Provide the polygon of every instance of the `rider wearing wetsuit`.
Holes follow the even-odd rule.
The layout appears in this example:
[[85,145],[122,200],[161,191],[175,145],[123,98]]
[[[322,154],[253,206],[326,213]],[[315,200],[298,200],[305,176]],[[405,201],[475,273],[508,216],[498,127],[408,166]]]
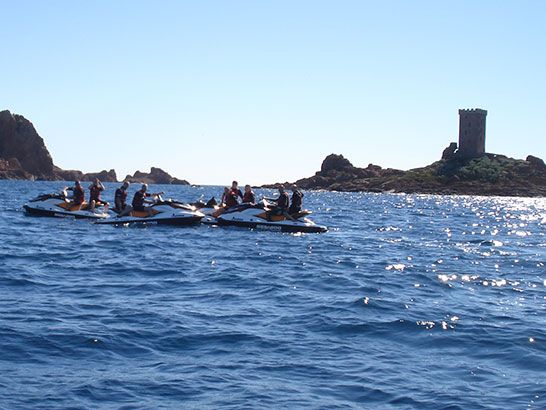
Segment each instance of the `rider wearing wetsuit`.
[[145,198],[148,197],[153,196],[145,191],[147,191],[147,184],[143,184],[140,190],[135,193],[132,202],[132,206],[134,210],[139,211],[147,211],[147,209],[144,205],[145,202],[147,202]]
[[122,186],[115,190],[115,211],[120,212],[124,211],[127,207],[126,201],[127,199],[128,194],[127,190],[130,184],[128,181],[125,181]]
[[285,191],[284,185],[280,185],[278,189],[279,193],[279,197],[274,200],[276,204],[267,214],[268,219],[270,220],[271,216],[288,215],[287,212],[290,203],[290,199],[288,195]]
[[293,214],[301,212],[302,208],[302,200],[304,195],[303,194],[298,188],[296,185],[292,185],[291,190],[292,188],[293,195],[292,193],[291,203],[288,212],[289,214]]

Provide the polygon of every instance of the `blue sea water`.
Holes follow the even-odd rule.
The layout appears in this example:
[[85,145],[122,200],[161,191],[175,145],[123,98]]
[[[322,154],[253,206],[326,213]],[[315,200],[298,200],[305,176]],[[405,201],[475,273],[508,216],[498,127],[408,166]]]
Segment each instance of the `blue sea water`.
[[[331,227],[326,234],[291,234],[235,228],[154,226],[145,228],[101,226],[80,220],[29,217],[20,208],[31,197],[60,188],[62,183],[0,181],[0,233],[0,408],[201,408],[544,409],[546,404],[546,199],[305,192],[305,205],[314,211],[315,222]],[[189,201],[221,193],[217,187],[158,186],[174,198]],[[115,184],[108,184],[106,199],[111,199]]]

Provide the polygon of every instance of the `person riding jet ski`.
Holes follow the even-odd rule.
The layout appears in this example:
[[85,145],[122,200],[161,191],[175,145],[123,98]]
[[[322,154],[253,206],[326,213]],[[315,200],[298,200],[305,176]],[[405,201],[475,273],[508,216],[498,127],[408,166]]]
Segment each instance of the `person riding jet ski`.
[[231,188],[232,193],[236,195],[238,197],[242,199],[243,199],[243,194],[241,191],[238,187],[238,182],[233,180]]
[[224,191],[222,198],[222,202],[224,205],[225,209],[235,206],[239,204],[238,199],[238,193],[232,189],[226,187],[225,186]]
[[243,196],[242,202],[246,204],[256,205],[256,197],[250,186],[251,185],[245,185],[245,192]]
[[298,189],[297,185],[293,184],[291,188],[292,192],[293,192],[290,206],[288,210],[288,213],[292,215],[301,212],[302,208],[303,193]]
[[105,190],[104,186],[98,178],[95,178],[93,184],[89,187],[90,193],[89,210],[94,212],[96,205],[103,205],[106,213],[108,210],[109,203],[100,199],[101,192]]
[[288,213],[289,203],[290,205],[290,199],[288,195],[285,191],[284,185],[280,185],[278,189],[279,193],[279,197],[277,199],[265,198],[266,200],[273,201],[275,204],[273,208],[267,212],[267,217],[270,221],[272,216],[278,216],[282,215],[288,217],[286,218],[292,219]]
[[163,192],[157,193],[151,193],[153,194],[147,193],[148,184],[143,184],[140,190],[135,193],[132,202],[132,206],[133,210],[138,211],[142,211],[148,213],[148,216],[151,216],[152,213],[151,208],[144,205],[146,203],[154,204],[154,200],[147,200],[146,197],[156,197],[163,194]]
[[[78,207],[77,206],[81,207],[85,201],[85,193],[81,185],[80,181],[76,180],[74,186],[72,187],[68,187],[63,190],[63,193],[67,199],[67,201],[71,207],[74,206]],[[68,196],[66,192],[67,191],[72,191],[73,195],[71,200],[68,200]]]
[[117,188],[115,192],[115,196],[114,205],[115,203],[114,211],[121,215],[119,216],[127,215],[132,209],[132,207],[126,204],[127,197],[128,193],[127,191],[130,185],[129,181],[124,181],[121,187]]

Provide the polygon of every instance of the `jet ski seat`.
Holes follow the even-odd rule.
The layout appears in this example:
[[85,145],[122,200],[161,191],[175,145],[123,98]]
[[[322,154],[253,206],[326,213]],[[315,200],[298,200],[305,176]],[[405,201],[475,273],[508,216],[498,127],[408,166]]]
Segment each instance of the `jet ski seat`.
[[151,214],[147,214],[149,213],[144,211],[140,211],[132,210],[129,215],[133,217],[144,218],[158,214],[160,212],[153,209],[151,209]]
[[71,203],[63,202],[59,204],[58,205],[58,206],[68,211],[73,212],[83,210],[87,210],[88,206],[88,202],[84,202],[80,205],[75,205]]

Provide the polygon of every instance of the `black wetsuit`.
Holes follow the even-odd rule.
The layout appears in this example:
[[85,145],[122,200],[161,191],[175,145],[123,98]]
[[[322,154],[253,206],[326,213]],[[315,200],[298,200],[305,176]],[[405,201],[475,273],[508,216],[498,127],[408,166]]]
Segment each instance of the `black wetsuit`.
[[276,201],[277,205],[277,208],[281,209],[284,211],[288,209],[289,207],[289,202],[290,202],[288,194],[285,192],[284,192],[280,194]]
[[254,204],[256,203],[256,199],[255,194],[251,191],[249,192],[245,192],[244,196],[243,194],[243,198],[242,202],[245,203],[249,203]]
[[135,194],[132,201],[132,205],[134,210],[139,211],[145,211],[144,200],[145,197],[150,197],[151,195],[140,190],[135,193]]
[[75,186],[73,189],[73,201],[75,205],[80,205],[84,202],[85,198],[85,196],[83,188],[80,186]]
[[289,213],[292,214],[301,212],[302,208],[302,204],[303,194],[298,190],[297,190],[292,194],[291,204],[289,208]]
[[115,192],[115,204],[116,210],[120,211],[125,209],[126,207],[126,203],[127,195],[128,195],[127,191],[121,188],[117,188]]
[[276,200],[276,205],[268,214],[268,219],[272,216],[283,215],[288,211],[289,205],[290,200],[288,195],[286,192],[282,192]]

